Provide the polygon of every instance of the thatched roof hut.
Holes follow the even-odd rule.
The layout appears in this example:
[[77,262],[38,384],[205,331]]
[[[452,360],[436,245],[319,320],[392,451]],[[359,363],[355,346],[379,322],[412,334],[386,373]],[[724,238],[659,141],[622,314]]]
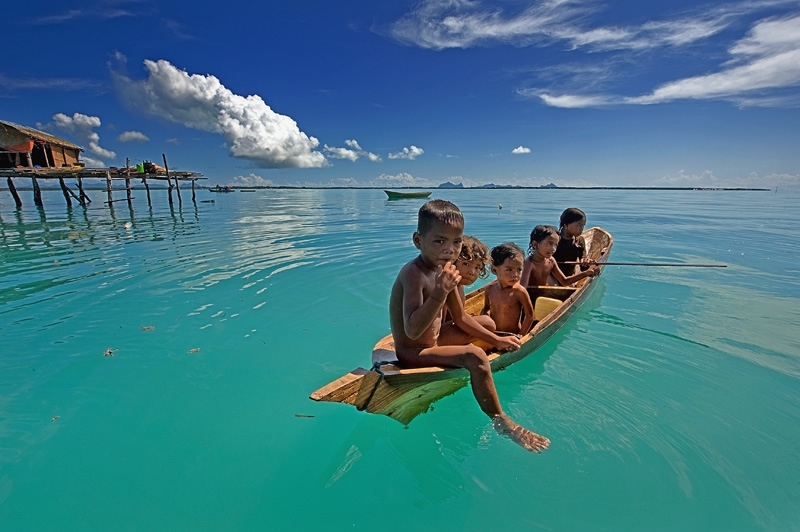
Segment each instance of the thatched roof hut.
[[81,147],[66,140],[32,128],[5,121],[0,121],[0,168],[35,167],[49,168],[54,167],[70,167],[79,162],[80,152],[85,151]]

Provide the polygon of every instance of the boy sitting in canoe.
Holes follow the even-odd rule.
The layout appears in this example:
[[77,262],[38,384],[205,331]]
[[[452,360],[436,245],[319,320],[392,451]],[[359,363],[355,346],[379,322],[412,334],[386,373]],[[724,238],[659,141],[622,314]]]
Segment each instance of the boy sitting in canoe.
[[[390,321],[398,362],[405,367],[422,367],[441,366],[466,368],[470,374],[472,390],[482,410],[491,418],[495,430],[529,450],[538,452],[548,447],[549,440],[516,424],[502,410],[494,384],[490,364],[485,351],[474,345],[441,345],[439,339],[445,302],[453,318],[466,314],[456,297],[451,297],[461,278],[453,262],[458,258],[462,244],[464,224],[463,215],[454,204],[443,200],[431,200],[419,209],[417,230],[413,235],[413,243],[421,253],[401,269],[392,288],[390,300]],[[505,343],[506,348],[519,348],[519,340],[513,337],[498,338],[501,345]]]
[[492,272],[497,276],[497,280],[488,285],[485,290],[485,302],[481,314],[488,314],[496,324],[497,330],[523,335],[528,333],[533,323],[534,317],[534,308],[527,290],[520,283],[524,259],[524,251],[514,243],[506,243],[496,246],[491,250],[492,266]]

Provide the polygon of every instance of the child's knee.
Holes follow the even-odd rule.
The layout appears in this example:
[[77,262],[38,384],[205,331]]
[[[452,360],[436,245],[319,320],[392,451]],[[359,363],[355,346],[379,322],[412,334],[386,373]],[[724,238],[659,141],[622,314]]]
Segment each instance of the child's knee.
[[470,345],[467,355],[468,359],[467,364],[470,369],[491,373],[491,366],[488,358],[485,352],[477,346]]

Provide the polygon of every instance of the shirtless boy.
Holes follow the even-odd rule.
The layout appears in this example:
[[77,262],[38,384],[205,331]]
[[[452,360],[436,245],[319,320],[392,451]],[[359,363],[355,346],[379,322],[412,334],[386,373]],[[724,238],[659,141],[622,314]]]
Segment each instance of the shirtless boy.
[[[453,316],[464,312],[456,302],[457,298],[449,297],[460,281],[460,276],[453,263],[459,255],[463,237],[464,223],[462,213],[454,204],[443,200],[433,200],[424,204],[419,211],[417,231],[413,235],[414,244],[421,254],[402,268],[392,288],[389,308],[392,333],[399,363],[405,367],[428,367],[432,366],[463,367],[470,373],[472,390],[481,408],[492,420],[495,430],[529,450],[538,452],[548,447],[549,440],[516,424],[502,411],[493,380],[490,363],[484,351],[475,345],[442,345],[438,344],[444,305],[448,301],[448,309]],[[516,341],[519,347],[518,340],[512,337],[508,341]]]
[[[492,271],[497,277],[496,281],[486,286],[485,293],[485,302],[481,314],[487,314],[494,320],[497,330],[523,335],[528,333],[534,321],[534,308],[527,290],[520,283],[524,259],[524,251],[514,243],[505,243],[491,249]],[[524,321],[520,322],[524,312]]]

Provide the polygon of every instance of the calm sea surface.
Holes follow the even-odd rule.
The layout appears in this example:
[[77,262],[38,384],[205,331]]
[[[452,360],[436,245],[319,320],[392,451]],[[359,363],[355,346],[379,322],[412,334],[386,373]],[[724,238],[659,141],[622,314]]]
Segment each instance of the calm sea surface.
[[727,269],[607,266],[594,293],[571,322],[538,351],[495,377],[507,413],[553,440],[545,454],[530,454],[494,432],[465,387],[404,427],[388,417],[366,414],[344,405],[310,401],[308,393],[356,367],[368,365],[372,344],[388,332],[387,302],[391,284],[401,265],[416,255],[411,238],[421,200],[387,201],[381,190],[263,190],[220,195],[198,190],[198,203],[170,208],[162,189],[149,210],[142,190],[130,210],[123,200],[109,210],[98,191],[90,208],[65,208],[60,192],[46,191],[44,212],[33,207],[29,192],[23,192],[24,210],[17,212],[7,191],[0,192],[0,530],[41,530],[800,530],[800,193],[788,191],[438,190],[431,196],[455,201],[466,215],[466,231],[492,246],[510,239],[524,246],[534,224],[556,223],[563,208],[577,206],[615,237],[611,261],[725,263]]

